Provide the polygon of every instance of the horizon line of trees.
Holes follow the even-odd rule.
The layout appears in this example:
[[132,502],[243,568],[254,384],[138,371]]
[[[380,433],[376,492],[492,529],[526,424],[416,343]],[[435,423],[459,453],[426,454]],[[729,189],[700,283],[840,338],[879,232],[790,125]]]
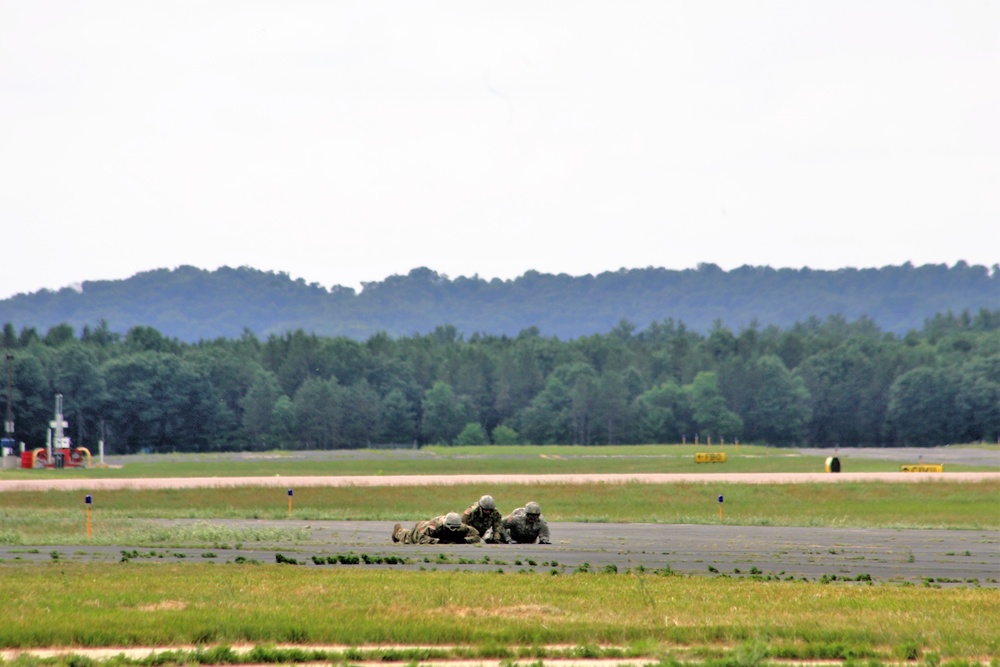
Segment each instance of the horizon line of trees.
[[[811,318],[787,328],[752,324],[734,333],[719,322],[705,335],[669,318],[641,330],[624,320],[607,333],[568,340],[544,337],[533,326],[515,336],[463,335],[453,326],[439,326],[431,334],[394,338],[381,332],[362,342],[344,337],[322,337],[297,330],[261,339],[253,334],[188,343],[164,336],[153,327],[136,326],[123,335],[112,332],[104,321],[83,327],[79,335],[66,323],[45,332],[4,324],[0,344],[8,363],[16,438],[30,447],[44,446],[56,392],[63,395],[63,412],[75,445],[88,446],[104,439],[106,452],[363,448],[376,445],[473,444],[604,444],[733,441],[781,446],[930,446],[961,442],[996,441],[1000,433],[1000,310],[939,314],[902,336],[883,332],[869,319]],[[3,382],[0,410],[6,406],[9,391]]]

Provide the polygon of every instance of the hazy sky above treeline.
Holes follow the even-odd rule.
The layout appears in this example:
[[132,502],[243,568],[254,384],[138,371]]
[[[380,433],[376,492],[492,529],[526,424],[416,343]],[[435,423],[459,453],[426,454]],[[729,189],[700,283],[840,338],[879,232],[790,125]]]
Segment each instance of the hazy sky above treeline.
[[424,265],[445,275],[513,278],[529,270],[576,275],[650,266],[685,269],[707,261],[728,270],[745,264],[824,269],[934,263],[995,264],[1000,258],[1000,92],[997,82],[1000,2],[892,0],[741,1],[695,0],[450,2],[420,3],[386,0],[332,2],[192,0],[162,3],[9,0],[0,4],[0,238],[3,249],[0,297],[91,280],[124,278],[154,268],[242,266],[279,271],[323,285],[357,286]]

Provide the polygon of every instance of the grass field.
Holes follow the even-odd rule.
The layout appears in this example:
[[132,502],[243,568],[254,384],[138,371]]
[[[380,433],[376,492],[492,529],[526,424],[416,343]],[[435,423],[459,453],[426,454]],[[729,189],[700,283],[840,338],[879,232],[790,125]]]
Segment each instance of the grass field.
[[[994,588],[930,588],[848,582],[755,581],[646,572],[563,574],[319,569],[267,563],[0,562],[0,649],[52,647],[200,646],[145,659],[107,658],[104,663],[148,665],[395,662],[414,665],[439,660],[469,659],[487,664],[540,663],[557,659],[634,658],[657,665],[704,664],[714,667],[756,667],[780,660],[837,660],[850,667],[911,663],[922,667],[1000,665],[1000,596]],[[550,521],[719,523],[715,496],[726,495],[725,524],[1000,530],[1000,481],[964,483],[932,481],[911,484],[869,483],[770,485],[714,484],[511,484],[482,489],[474,485],[411,487],[324,487],[296,489],[294,519],[415,520],[450,509],[458,510],[488,491],[503,509],[537,499]],[[223,489],[105,491],[94,495],[93,515],[101,530],[92,543],[125,544],[214,541],[219,535],[156,533],[147,523],[156,518],[288,518],[285,489],[239,487]],[[662,448],[542,448],[527,456],[523,448],[451,449],[418,454],[428,471],[527,473],[552,465],[571,466],[558,472],[635,472],[704,470],[689,460],[696,449]],[[414,473],[412,454],[371,452],[337,461],[261,460],[159,456],[118,469],[72,471],[81,475],[165,476],[274,474],[278,464],[282,475]],[[81,492],[0,492],[0,543],[50,546],[79,543],[83,509]],[[727,472],[823,470],[820,458],[740,446],[739,458],[731,446]],[[49,664],[91,667],[97,659],[73,654],[46,660]],[[898,470],[898,463],[849,460],[860,468]],[[6,662],[23,667],[47,662],[26,654]],[[295,541],[294,531],[278,528],[264,539]],[[239,643],[256,647],[244,654],[228,648]],[[50,475],[57,471],[26,471],[27,476]],[[351,648],[309,648],[340,643]]]
[[1000,595],[983,589],[933,590],[915,587],[825,586],[814,584],[719,580],[642,573],[559,576],[453,572],[323,571],[275,565],[131,564],[97,568],[68,564],[6,566],[3,570],[4,598],[0,605],[0,645],[5,647],[70,646],[166,646],[182,644],[403,644],[491,648],[613,645],[623,650],[665,655],[675,648],[707,655],[756,642],[763,657],[826,658],[891,660],[932,653],[943,659],[997,656],[1000,651]]
[[[265,452],[253,454],[162,454],[113,458],[126,464],[121,467],[51,470],[0,470],[0,479],[198,477],[251,476],[449,474],[689,473],[824,472],[825,457],[805,455],[796,450],[754,446],[635,445],[598,447],[557,446],[424,447],[418,450],[345,450],[325,452]],[[899,462],[855,457],[847,448],[838,454],[845,472],[893,472],[899,470]],[[986,470],[1000,471],[1000,446],[976,446],[996,454],[997,466],[950,465],[946,469],[953,472]],[[694,461],[695,452],[726,452],[726,464],[699,464]]]

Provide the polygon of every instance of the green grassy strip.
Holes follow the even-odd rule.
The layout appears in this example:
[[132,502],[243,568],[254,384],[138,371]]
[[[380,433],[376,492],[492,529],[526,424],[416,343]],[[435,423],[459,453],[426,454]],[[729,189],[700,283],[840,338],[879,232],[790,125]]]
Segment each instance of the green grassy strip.
[[[587,484],[467,485],[408,487],[308,487],[295,490],[292,520],[360,520],[415,521],[449,511],[460,511],[486,493],[492,493],[501,511],[509,511],[531,499],[540,503],[549,521],[697,524],[719,524],[717,495],[725,497],[724,525],[822,526],[837,527],[1000,530],[1000,480],[968,483],[933,481],[903,484],[877,482],[861,483],[773,485],[713,484]],[[149,520],[163,518],[211,519],[216,518],[285,520],[289,518],[286,488],[237,487],[157,490],[111,490],[93,494],[91,544],[172,545],[209,545],[221,543],[294,542],[304,540],[307,532],[293,528],[254,528],[190,527],[184,530],[153,525]],[[65,491],[0,493],[0,543],[11,545],[53,545],[86,543],[84,493]]]
[[[0,479],[190,477],[209,476],[296,476],[319,475],[355,476],[413,474],[580,474],[808,472],[824,472],[825,457],[801,455],[797,450],[750,446],[643,445],[590,447],[568,446],[430,447],[417,450],[347,450],[321,453],[318,457],[286,452],[261,453],[258,458],[236,454],[168,454],[136,458],[127,462],[124,467],[51,470],[0,470]],[[839,454],[843,472],[897,472],[900,462],[856,458],[846,449]],[[695,452],[726,452],[727,463],[698,464],[693,461]],[[1000,470],[1000,466],[970,466],[949,464],[947,471]]]
[[0,645],[9,648],[48,647],[158,646],[232,644],[456,645],[475,648],[614,645],[664,649],[673,646],[709,650],[758,643],[769,656],[788,658],[891,658],[904,649],[954,660],[1000,655],[1000,597],[992,590],[968,588],[945,589],[794,582],[769,582],[655,575],[647,573],[551,575],[530,573],[410,572],[379,570],[330,570],[280,565],[147,564],[130,562],[98,566],[67,563],[6,565],[0,569]]

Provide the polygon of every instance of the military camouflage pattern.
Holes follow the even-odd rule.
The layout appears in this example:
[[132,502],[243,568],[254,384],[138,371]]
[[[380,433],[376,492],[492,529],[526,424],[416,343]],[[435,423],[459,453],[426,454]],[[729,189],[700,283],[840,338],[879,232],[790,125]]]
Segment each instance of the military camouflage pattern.
[[497,543],[501,541],[502,531],[502,514],[496,509],[484,509],[478,502],[473,504],[464,511],[462,517],[462,522],[467,525],[474,527],[481,536],[484,536],[487,543]]
[[547,522],[541,514],[528,514],[525,508],[521,507],[515,510],[509,515],[503,519],[502,525],[504,537],[512,543],[529,543],[550,544],[550,535]]
[[441,515],[430,520],[418,522],[413,528],[407,529],[398,524],[394,528],[392,536],[393,542],[408,544],[427,544],[450,543],[460,544],[467,543],[478,543],[482,541],[478,532],[471,526],[461,524],[455,529],[448,528],[445,524],[446,515]]

